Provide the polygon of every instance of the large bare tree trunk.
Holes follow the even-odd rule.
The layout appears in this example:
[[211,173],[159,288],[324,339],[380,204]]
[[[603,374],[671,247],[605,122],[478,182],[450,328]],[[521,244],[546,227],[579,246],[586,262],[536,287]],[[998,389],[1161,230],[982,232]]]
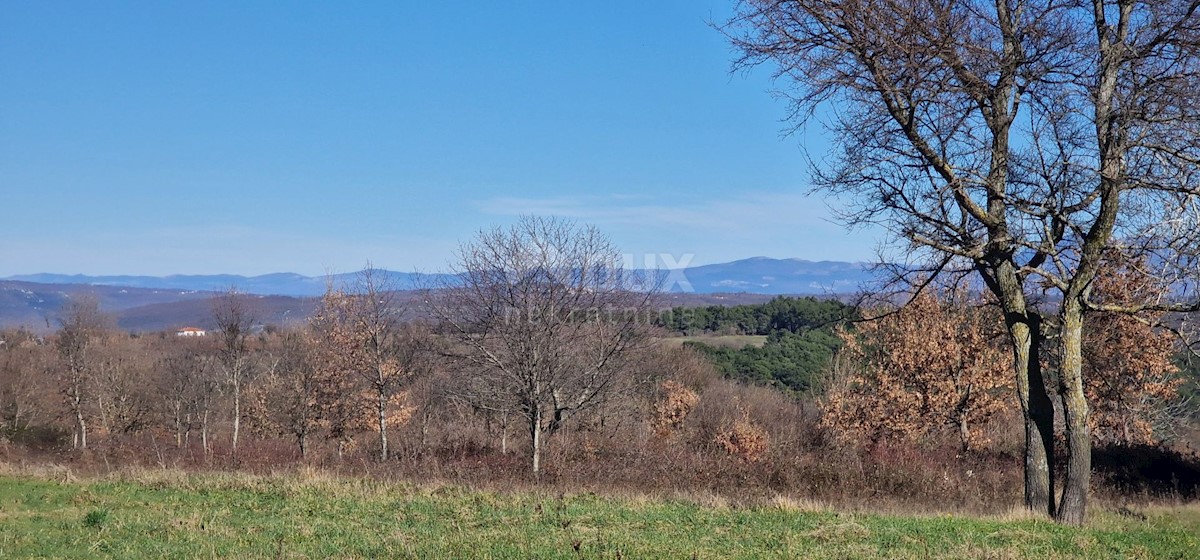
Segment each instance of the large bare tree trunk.
[[1088,418],[1089,413],[1081,376],[1082,356],[1082,307],[1079,301],[1069,300],[1063,303],[1062,347],[1063,352],[1060,376],[1060,391],[1062,396],[1066,422],[1066,432],[1069,455],[1065,476],[1065,485],[1057,516],[1060,522],[1073,525],[1081,525],[1086,517],[1087,496],[1090,486],[1091,462],[1091,439]]
[[176,448],[180,450],[183,446],[183,417],[180,404],[177,402],[170,405],[172,410],[173,420],[175,431]]
[[95,409],[98,417],[99,425],[103,433],[107,434],[111,439],[113,430],[107,413],[109,408],[106,404],[103,390],[98,390],[94,392],[96,405]]
[[208,435],[209,433],[209,409],[206,407],[202,415],[201,426],[202,447],[206,457],[211,454]]
[[1042,512],[1052,516],[1055,512],[1055,498],[1053,464],[1053,453],[1054,407],[1047,393],[1038,357],[1041,345],[1040,320],[1010,324],[1010,332],[1014,342],[1014,367],[1017,373],[1017,393],[1024,421],[1025,441],[1024,473],[1025,487],[1025,506],[1032,511]]
[[985,279],[990,279],[992,291],[999,297],[1014,354],[1014,368],[1019,405],[1021,409],[1025,435],[1024,458],[1024,497],[1026,509],[1054,516],[1055,510],[1054,471],[1054,408],[1046,389],[1040,363],[1040,353],[1042,345],[1041,318],[1036,311],[1029,309],[1021,282],[1011,264],[1005,260],[993,266],[992,273],[983,275]]

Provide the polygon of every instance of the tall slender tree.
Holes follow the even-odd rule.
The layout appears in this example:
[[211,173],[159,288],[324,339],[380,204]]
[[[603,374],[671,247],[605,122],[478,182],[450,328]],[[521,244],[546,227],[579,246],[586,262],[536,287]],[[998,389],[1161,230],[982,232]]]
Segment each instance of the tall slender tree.
[[253,372],[249,342],[251,331],[255,320],[250,299],[246,294],[238,292],[236,288],[232,288],[212,300],[212,316],[217,328],[217,361],[222,369],[225,382],[230,392],[232,412],[231,450],[235,458],[237,456],[242,416],[242,401],[244,388]]
[[100,341],[111,328],[112,319],[100,311],[98,300],[90,296],[83,296],[70,300],[65,307],[60,323],[61,327],[55,341],[61,363],[61,389],[74,421],[74,446],[78,449],[85,449],[88,445],[89,420],[94,398],[94,379],[98,365],[98,348]]
[[406,307],[398,296],[398,292],[382,272],[368,264],[356,277],[353,285],[343,288],[329,287],[312,325],[322,347],[327,387],[356,386],[364,396],[365,406],[330,401],[329,419],[336,421],[335,431],[344,435],[355,424],[360,410],[369,410],[379,439],[380,459],[386,461],[390,456],[389,429],[395,421],[404,391],[425,368],[427,336],[423,327],[409,320]]

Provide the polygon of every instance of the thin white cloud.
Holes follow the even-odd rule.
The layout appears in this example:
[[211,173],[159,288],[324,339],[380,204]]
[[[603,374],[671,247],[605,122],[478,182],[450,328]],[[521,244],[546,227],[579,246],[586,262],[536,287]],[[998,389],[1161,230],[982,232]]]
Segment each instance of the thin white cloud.
[[561,216],[597,224],[636,225],[684,225],[724,230],[737,229],[770,223],[790,223],[820,221],[830,215],[822,200],[798,194],[773,194],[751,193],[732,195],[728,198],[693,201],[667,201],[641,195],[624,195],[573,197],[531,198],[499,197],[485,200],[478,204],[480,211],[500,216],[515,216],[530,212],[534,215]]
[[835,220],[825,200],[794,193],[749,192],[734,194],[718,199],[668,200],[648,195],[564,196],[541,198],[497,197],[477,202],[480,213],[508,217],[526,214],[559,216],[595,225],[610,234],[623,249],[632,253],[636,262],[655,259],[657,255],[692,256],[695,264],[709,264],[754,256],[795,257],[814,260],[868,261],[873,259],[876,242],[882,232],[871,230],[849,232]]
[[[351,231],[328,233],[290,231],[242,225],[207,225],[199,227],[146,228],[120,232],[96,232],[82,237],[59,233],[28,239],[0,238],[0,253],[7,257],[0,265],[0,277],[38,272],[100,274],[146,274],[150,275],[227,273],[251,275],[275,272],[295,272],[308,275],[357,271],[370,260],[374,266],[405,271],[437,272],[449,269],[461,242],[471,240],[472,230],[457,228],[364,236]],[[541,198],[496,197],[475,203],[477,214],[466,213],[463,220],[485,225],[523,214],[555,215],[597,225],[637,264],[668,266],[672,263],[709,264],[755,256],[794,257],[815,260],[872,260],[878,232],[864,231],[849,233],[834,221],[823,200],[798,194],[740,193],[718,199],[680,200],[645,194],[584,195]]]
[[789,226],[840,228],[830,220],[831,215],[823,199],[796,194],[749,193],[731,196],[727,198],[696,201],[663,201],[647,196],[627,195],[599,196],[568,196],[545,198],[498,197],[478,202],[478,208],[485,213],[504,216],[526,214],[560,216],[598,225],[649,227],[683,227],[704,229],[725,234],[760,231],[765,227]]

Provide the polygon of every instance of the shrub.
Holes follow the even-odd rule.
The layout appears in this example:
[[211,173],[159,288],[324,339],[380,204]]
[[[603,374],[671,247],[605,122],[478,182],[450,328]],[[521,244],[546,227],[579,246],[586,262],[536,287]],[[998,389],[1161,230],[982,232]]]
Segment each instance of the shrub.
[[769,438],[765,429],[751,421],[748,414],[745,410],[741,410],[741,414],[724,429],[718,432],[713,442],[723,448],[726,452],[744,462],[755,463],[765,458],[769,447]]
[[699,402],[699,395],[676,380],[667,380],[660,383],[661,397],[653,406],[652,426],[659,435],[666,436],[680,428],[684,421]]

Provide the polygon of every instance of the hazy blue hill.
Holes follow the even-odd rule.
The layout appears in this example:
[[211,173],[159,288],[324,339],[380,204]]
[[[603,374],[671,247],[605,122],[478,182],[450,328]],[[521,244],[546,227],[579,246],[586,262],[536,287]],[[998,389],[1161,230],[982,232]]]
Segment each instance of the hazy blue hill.
[[214,291],[228,288],[246,280],[245,276],[229,275],[173,275],[163,277],[118,275],[110,276],[67,275],[60,274],[41,273],[37,274],[9,276],[7,280],[47,284],[105,286],[117,286],[134,288]]
[[[667,280],[665,290],[674,293],[692,291],[696,293],[727,293],[821,295],[854,292],[873,278],[869,265],[864,263],[755,257],[732,262],[692,267],[680,271],[660,272]],[[312,277],[291,273],[277,273],[250,277],[237,275],[174,275],[162,277],[142,276],[99,276],[44,274],[12,276],[8,280],[39,283],[126,287],[167,290],[224,291],[234,286],[240,291],[253,294],[310,297],[322,295],[330,281],[335,285],[353,284],[356,273]],[[421,274],[380,270],[378,274],[386,285],[395,290],[411,290],[441,283],[451,278],[444,274]]]
[[[280,295],[298,297],[309,297],[322,295],[331,281],[336,285],[348,284],[354,281],[355,273],[326,276],[311,277],[292,273],[275,273],[257,276],[247,276],[223,274],[211,275],[171,275],[162,277],[148,276],[98,276],[51,274],[37,274],[10,276],[4,280],[45,284],[120,287],[166,290],[179,290],[213,292],[225,291],[234,288],[242,292],[261,295]],[[388,285],[397,290],[410,290],[422,287],[427,283],[445,275],[425,275],[388,271],[380,271]]]
[[72,298],[89,297],[95,298],[105,312],[119,314],[124,311],[148,305],[171,305],[183,302],[207,300],[213,296],[212,292],[192,290],[142,288],[128,286],[110,286],[81,283],[46,283],[0,280],[0,328],[21,326],[37,331],[56,330],[62,310]]
[[[799,259],[776,259],[764,257],[755,257],[732,262],[692,267],[685,270],[684,274],[696,293],[717,293],[740,292],[765,294],[819,295],[854,292],[874,278],[869,264],[833,261],[810,261]],[[671,291],[681,291],[677,284],[670,287]]]
[[[357,273],[312,277],[291,273],[280,273],[249,277],[237,275],[99,276],[48,274],[21,275],[0,281],[0,327],[23,326],[41,331],[57,329],[59,314],[69,299],[87,294],[98,299],[102,309],[115,315],[122,328],[143,332],[177,328],[185,325],[208,326],[211,316],[210,297],[231,287],[258,296],[262,323],[284,324],[302,320],[311,312],[315,301],[331,282],[335,285],[352,285]],[[756,303],[769,299],[773,295],[831,295],[852,293],[873,279],[869,266],[861,263],[756,257],[732,262],[693,267],[680,271],[658,271],[665,279],[663,302],[666,306]],[[435,285],[451,280],[450,275],[427,275],[377,270],[377,278],[390,289],[404,291]]]

